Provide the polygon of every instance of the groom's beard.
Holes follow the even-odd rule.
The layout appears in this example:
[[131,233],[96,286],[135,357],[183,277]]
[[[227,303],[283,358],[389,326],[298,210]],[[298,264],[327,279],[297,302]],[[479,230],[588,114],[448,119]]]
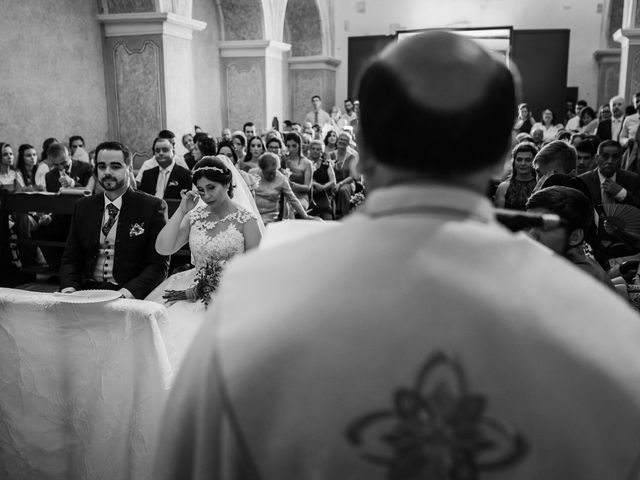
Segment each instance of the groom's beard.
[[102,179],[98,179],[100,184],[106,191],[116,191],[123,188],[126,184],[128,180],[128,177],[123,178],[125,179],[120,180],[110,175],[105,175]]

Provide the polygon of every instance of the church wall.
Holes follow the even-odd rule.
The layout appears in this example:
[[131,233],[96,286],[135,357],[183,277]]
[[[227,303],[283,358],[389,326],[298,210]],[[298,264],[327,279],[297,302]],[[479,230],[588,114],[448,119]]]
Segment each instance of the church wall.
[[192,47],[193,63],[193,86],[194,90],[193,103],[193,122],[215,137],[220,137],[222,128],[227,127],[222,120],[221,75],[219,50],[217,46],[220,40],[220,23],[219,14],[213,0],[193,0],[193,18],[207,23],[207,27],[202,31],[193,33]]
[[[342,61],[337,73],[336,96],[340,105],[347,96],[348,52],[348,36],[354,36],[394,34],[396,29],[402,30],[443,27],[470,28],[497,26],[511,26],[516,29],[570,29],[569,65],[567,82],[568,86],[578,86],[580,98],[584,98],[591,106],[596,106],[598,91],[598,66],[592,55],[600,48],[603,13],[597,13],[598,4],[605,3],[601,0],[541,0],[535,1],[493,0],[401,0],[395,3],[384,0],[341,0],[335,2],[335,56]],[[356,11],[365,8],[363,14]]]
[[39,151],[44,139],[52,135],[66,142],[72,133],[84,136],[88,148],[94,147],[107,136],[107,118],[101,30],[96,18],[98,2],[83,0],[39,0],[35,1],[0,1],[0,8],[0,116],[0,141],[8,141],[17,146],[22,143],[33,143]]

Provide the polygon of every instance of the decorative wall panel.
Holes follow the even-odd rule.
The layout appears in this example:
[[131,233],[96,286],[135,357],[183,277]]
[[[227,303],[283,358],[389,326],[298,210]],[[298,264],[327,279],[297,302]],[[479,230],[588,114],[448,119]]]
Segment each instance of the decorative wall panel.
[[290,70],[290,80],[292,99],[291,97],[292,120],[301,122],[306,114],[311,110],[311,97],[314,95],[320,95],[323,100],[323,109],[329,112],[335,101],[335,72],[323,69],[310,69],[306,70]]
[[291,56],[310,56],[322,54],[322,35],[320,14],[317,6],[314,0],[289,0],[286,9],[285,18],[284,41],[292,45]]
[[162,128],[161,69],[161,51],[159,46],[154,42],[146,40],[139,49],[129,49],[125,42],[115,43],[113,51],[114,63],[117,128],[118,138],[129,147],[134,155],[134,167],[139,167],[141,157],[148,158],[150,147],[150,140]]
[[226,96],[228,112],[227,126],[233,130],[241,130],[244,123],[251,121],[256,123],[257,131],[261,133],[264,128],[265,108],[265,82],[263,64],[255,60],[236,60],[226,65]]
[[155,11],[155,4],[154,0],[107,0],[107,4],[110,14],[119,13],[127,13],[150,12]]
[[255,40],[264,38],[264,16],[262,6],[260,0],[220,0],[220,6],[223,14],[224,34],[224,39],[228,41],[233,40]]

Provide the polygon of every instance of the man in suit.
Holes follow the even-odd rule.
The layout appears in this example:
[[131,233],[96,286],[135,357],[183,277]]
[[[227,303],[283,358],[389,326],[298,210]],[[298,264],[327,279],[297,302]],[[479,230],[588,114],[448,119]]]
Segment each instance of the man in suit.
[[632,172],[620,169],[622,154],[622,146],[614,140],[606,140],[599,144],[596,156],[596,168],[579,176],[588,186],[593,201],[596,206],[605,203],[620,203],[632,205],[640,208],[640,176]]
[[47,149],[47,157],[51,160],[53,167],[45,176],[45,182],[47,191],[52,192],[58,192],[61,187],[66,188],[76,188],[91,187],[90,183],[92,180],[92,169],[89,163],[71,159],[67,147],[59,143],[54,143]]
[[[499,225],[484,191],[509,150],[518,99],[516,78],[504,63],[471,39],[441,30],[418,34],[391,46],[375,57],[361,76],[358,97],[361,102],[360,166],[368,184],[367,200],[358,213],[333,228],[236,258],[226,271],[221,286],[171,390],[157,452],[154,480],[219,478],[372,479],[483,478],[519,480],[543,478],[636,478],[640,448],[640,320],[620,296],[540,245]],[[313,274],[312,284],[287,280],[300,275],[300,265]],[[415,155],[415,131],[421,132],[425,155]],[[492,111],[492,120],[479,129],[475,120]],[[286,300],[282,296],[282,282],[287,282]]]
[[[94,182],[92,166],[88,163],[71,159],[67,147],[60,143],[54,142],[47,149],[47,157],[51,163],[51,168],[45,175],[45,184],[47,192],[59,192],[61,188],[93,191]],[[71,216],[63,214],[45,214],[40,217],[39,228],[34,231],[32,235],[34,239],[64,242],[68,234]],[[57,274],[59,269],[62,252],[60,248],[43,246],[41,250],[52,273]]]
[[130,153],[125,146],[117,142],[105,142],[96,147],[96,165],[97,179],[105,193],[83,198],[77,201],[60,269],[60,280],[61,292],[68,293],[83,289],[103,289],[118,290],[126,298],[144,299],[167,275],[169,258],[158,254],[155,248],[156,237],[167,221],[166,204],[163,200],[129,188]]
[[139,189],[158,198],[171,199],[181,199],[180,192],[184,189],[190,190],[192,187],[192,181],[191,172],[175,163],[173,147],[168,139],[156,138],[153,144],[153,149],[156,161],[158,166],[144,171],[142,177],[140,184]]
[[610,100],[609,104],[611,112],[611,117],[603,120],[598,123],[595,134],[601,141],[613,139],[620,142],[622,127],[625,119],[624,110],[624,98],[620,96],[615,96]]

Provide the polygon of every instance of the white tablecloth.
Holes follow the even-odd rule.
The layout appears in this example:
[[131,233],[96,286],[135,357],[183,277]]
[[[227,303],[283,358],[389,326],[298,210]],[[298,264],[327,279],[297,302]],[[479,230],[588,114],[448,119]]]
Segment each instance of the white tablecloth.
[[165,308],[151,302],[120,299],[102,303],[82,304],[67,304],[58,295],[0,288],[0,479],[148,479],[164,401],[174,374],[170,329]]

